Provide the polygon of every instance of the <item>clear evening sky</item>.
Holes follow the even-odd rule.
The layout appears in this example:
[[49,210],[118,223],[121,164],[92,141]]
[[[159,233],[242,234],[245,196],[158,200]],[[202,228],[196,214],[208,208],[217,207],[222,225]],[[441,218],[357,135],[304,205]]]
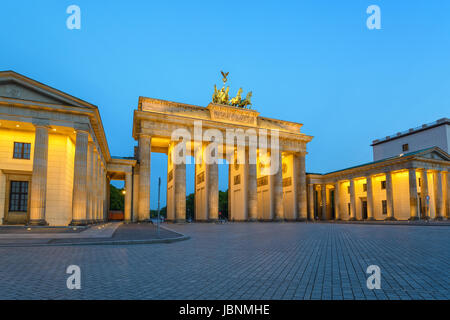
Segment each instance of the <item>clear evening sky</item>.
[[[131,156],[136,142],[132,138],[132,112],[136,108],[139,95],[204,106],[210,102],[214,84],[221,85],[220,70],[230,71],[229,82],[233,94],[240,88],[253,91],[253,107],[264,116],[303,123],[302,132],[315,136],[308,146],[307,171],[323,173],[371,161],[372,157],[370,144],[372,140],[448,116],[450,100],[450,1],[383,1],[377,0],[327,1],[84,1],[1,1],[0,3],[0,70],[13,70],[99,106],[112,156]],[[163,179],[162,201],[164,205],[167,156],[153,153],[151,207],[156,208],[156,189],[158,175]],[[66,26],[66,8],[73,3],[81,8],[81,30],[69,30]],[[373,3],[381,8],[381,30],[369,30],[366,26],[366,8]],[[187,193],[193,192],[194,171],[192,165],[187,171]],[[224,191],[227,187],[227,169],[221,165],[219,187]]]

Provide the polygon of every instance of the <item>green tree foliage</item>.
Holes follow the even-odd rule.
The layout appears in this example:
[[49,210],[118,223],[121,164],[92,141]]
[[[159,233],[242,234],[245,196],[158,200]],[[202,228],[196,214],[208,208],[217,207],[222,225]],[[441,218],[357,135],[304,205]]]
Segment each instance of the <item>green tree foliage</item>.
[[[226,191],[219,191],[219,213],[221,213],[221,217],[224,218],[228,218],[228,190]],[[186,219],[190,219],[188,218],[194,219],[195,211],[195,193],[190,193],[186,198]]]
[[193,192],[186,197],[186,219],[194,219],[194,215],[195,205],[194,207],[195,199],[195,195]]
[[224,191],[219,191],[219,213],[220,213],[222,218],[224,218],[228,219],[228,190]]
[[[165,206],[160,209],[160,215],[161,217],[165,217],[166,219],[167,215],[167,207]],[[158,210],[157,209],[155,210],[150,210],[151,218],[157,218],[158,214]]]
[[122,192],[124,190],[122,189],[117,188],[111,184],[110,185],[110,210],[124,211],[124,196]]

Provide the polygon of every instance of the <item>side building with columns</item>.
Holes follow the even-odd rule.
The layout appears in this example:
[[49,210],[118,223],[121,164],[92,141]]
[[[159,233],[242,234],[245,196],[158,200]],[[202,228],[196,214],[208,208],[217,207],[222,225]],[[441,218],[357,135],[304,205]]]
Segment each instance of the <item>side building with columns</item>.
[[408,220],[431,219],[440,220],[447,219],[450,215],[450,203],[449,178],[450,158],[448,154],[437,146],[396,156],[325,174],[307,174],[308,194],[308,217],[312,220]]
[[[108,165],[114,164],[115,160],[111,158],[98,108],[89,103],[19,74],[11,71],[2,71],[0,75],[0,224],[19,224],[61,226],[70,225],[82,225],[104,221],[107,216],[109,182],[108,173]],[[133,165],[129,161],[122,168]]]

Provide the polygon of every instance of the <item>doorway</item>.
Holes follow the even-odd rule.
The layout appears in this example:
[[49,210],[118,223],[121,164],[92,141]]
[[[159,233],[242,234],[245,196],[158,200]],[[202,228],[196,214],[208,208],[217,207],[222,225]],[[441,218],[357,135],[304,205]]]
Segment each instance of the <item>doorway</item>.
[[361,199],[362,209],[362,218],[363,220],[367,220],[368,216],[367,211],[367,200],[365,199]]

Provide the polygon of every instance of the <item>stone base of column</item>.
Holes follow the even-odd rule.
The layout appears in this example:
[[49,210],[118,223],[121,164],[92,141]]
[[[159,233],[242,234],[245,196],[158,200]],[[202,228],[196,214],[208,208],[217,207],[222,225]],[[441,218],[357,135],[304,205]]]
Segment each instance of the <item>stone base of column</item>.
[[176,219],[172,221],[174,222],[173,223],[181,224],[185,224],[186,223],[186,219]]
[[286,220],[280,217],[275,217],[273,220],[273,222],[283,222]]
[[250,218],[246,221],[251,222],[257,222],[257,219],[255,218]]
[[383,220],[387,221],[397,221],[397,219],[393,217],[388,217]]
[[70,224],[70,226],[84,226],[88,224],[87,221],[88,220],[72,220]]
[[304,222],[307,221],[307,218],[298,218],[294,221],[300,222]]
[[358,220],[354,217],[353,217],[348,220],[349,221],[356,221]]
[[375,221],[377,220],[373,217],[369,217],[371,218],[367,218],[366,221]]
[[37,220],[30,220],[28,223],[28,225],[33,226],[46,226],[49,224],[44,220],[46,219],[39,219]]
[[438,216],[433,219],[436,221],[440,221],[447,220],[445,218],[441,216]]
[[415,216],[413,217],[411,217],[407,220],[412,221],[416,221],[420,220],[419,217]]
[[130,224],[134,222],[131,220],[123,220],[124,225],[125,224]]

